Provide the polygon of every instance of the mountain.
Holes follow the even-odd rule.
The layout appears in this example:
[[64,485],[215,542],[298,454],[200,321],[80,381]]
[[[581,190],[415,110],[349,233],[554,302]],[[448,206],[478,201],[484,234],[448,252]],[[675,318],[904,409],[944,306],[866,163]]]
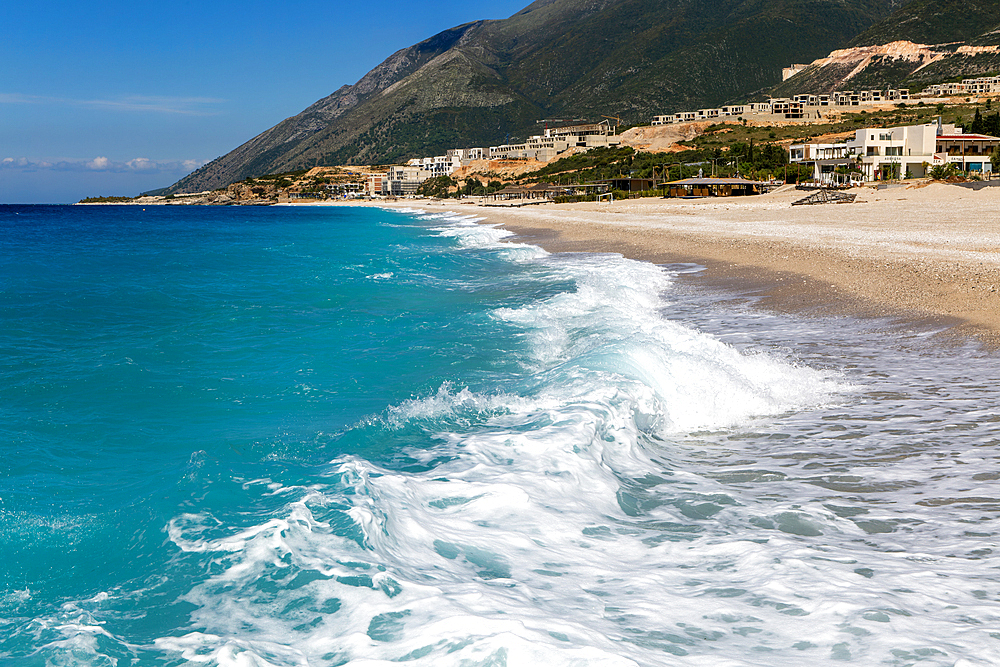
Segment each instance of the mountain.
[[913,0],[853,39],[847,46],[811,63],[807,68],[770,90],[771,95],[786,96],[799,93],[816,94],[849,89],[922,88],[929,84],[956,78],[968,78],[1000,72],[1000,0]]
[[1000,39],[1000,3],[995,0],[912,0],[852,40],[848,47],[877,45],[897,41],[907,41],[928,45],[960,42],[997,44]]
[[817,58],[850,42],[891,14],[904,0],[539,0],[507,19],[474,22],[455,27],[392,55],[355,84],[344,87],[179,181],[168,192],[191,192],[220,187],[253,176],[320,165],[382,163],[441,153],[448,148],[492,145],[538,133],[541,119],[619,117],[626,123],[647,122],[653,114],[724,104],[779,82],[781,67]]

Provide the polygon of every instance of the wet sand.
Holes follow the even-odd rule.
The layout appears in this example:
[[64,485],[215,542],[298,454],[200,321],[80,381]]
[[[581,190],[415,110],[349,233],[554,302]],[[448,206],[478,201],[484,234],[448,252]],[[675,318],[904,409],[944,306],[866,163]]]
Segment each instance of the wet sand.
[[455,203],[407,202],[409,207],[474,213],[510,229],[526,240],[552,251],[619,252],[627,257],[659,263],[695,262],[708,267],[703,280],[761,296],[760,305],[788,312],[893,317],[947,327],[956,334],[976,336],[993,348],[1000,344],[1000,186],[976,190],[938,183],[921,187],[858,190],[856,203],[790,206],[807,193],[790,189],[756,197],[685,200],[641,199],[607,203],[547,204],[515,208],[474,206]]

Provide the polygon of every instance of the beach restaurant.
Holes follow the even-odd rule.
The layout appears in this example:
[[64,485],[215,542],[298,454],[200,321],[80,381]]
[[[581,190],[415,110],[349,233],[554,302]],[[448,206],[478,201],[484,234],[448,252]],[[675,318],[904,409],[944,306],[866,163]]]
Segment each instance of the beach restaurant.
[[762,182],[739,178],[694,177],[663,183],[660,187],[668,188],[666,197],[699,197],[722,196],[742,196],[759,194],[764,191]]
[[560,186],[555,186],[549,183],[543,182],[528,186],[509,185],[502,189],[485,196],[495,201],[500,200],[508,201],[513,200],[528,200],[551,199],[557,196],[567,194],[567,188]]

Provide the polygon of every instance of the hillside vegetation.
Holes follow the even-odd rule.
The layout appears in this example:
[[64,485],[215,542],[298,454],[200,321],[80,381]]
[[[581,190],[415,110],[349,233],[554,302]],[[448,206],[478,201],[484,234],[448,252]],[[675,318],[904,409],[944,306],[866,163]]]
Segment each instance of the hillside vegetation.
[[799,93],[818,94],[841,90],[905,88],[914,93],[933,83],[996,74],[1000,69],[1000,2],[993,0],[912,0],[852,40],[847,46],[811,63],[810,67],[770,90],[774,96],[788,96]]
[[890,14],[899,3],[894,0],[554,0],[539,0],[506,20],[474,22],[454,28],[394,54],[352,86],[346,86],[181,180],[169,191],[186,192],[216,188],[250,176],[321,165],[393,162],[416,156],[438,154],[451,147],[494,145],[538,133],[540,119],[620,117],[627,123],[645,122],[656,113],[723,104],[779,82],[781,68],[790,63],[817,58],[843,45]]

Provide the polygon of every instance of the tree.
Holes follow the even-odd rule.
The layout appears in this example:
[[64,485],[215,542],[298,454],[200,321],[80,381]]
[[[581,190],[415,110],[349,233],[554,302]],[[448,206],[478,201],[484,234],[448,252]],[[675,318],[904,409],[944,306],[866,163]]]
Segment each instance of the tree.
[[957,175],[957,168],[955,163],[948,163],[946,164],[934,166],[931,170],[931,177],[938,180],[942,180]]
[[467,196],[475,194],[484,189],[483,183],[474,177],[471,177],[466,180],[462,189],[461,193]]
[[1000,111],[984,117],[983,124],[983,133],[992,136],[1000,136]]
[[451,196],[450,189],[452,187],[457,186],[457,182],[452,179],[448,176],[444,175],[428,179],[421,183],[417,190],[417,193],[428,197],[445,198]]
[[1000,171],[1000,146],[996,147],[990,155],[990,159],[992,166],[992,171],[996,172]]
[[971,124],[970,130],[972,134],[982,134],[985,130],[983,118],[979,109],[977,107],[974,118]]

